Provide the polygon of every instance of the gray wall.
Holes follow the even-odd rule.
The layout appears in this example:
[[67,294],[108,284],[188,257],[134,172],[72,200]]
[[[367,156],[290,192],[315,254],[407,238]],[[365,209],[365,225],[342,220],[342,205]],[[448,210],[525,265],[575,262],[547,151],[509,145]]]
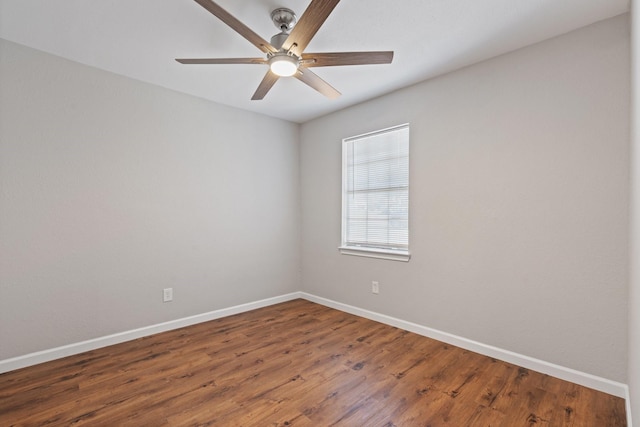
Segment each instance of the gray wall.
[[640,423],[640,276],[640,3],[634,0],[632,4],[632,69],[632,104],[631,127],[632,131],[631,140],[632,147],[631,166],[631,223],[629,299],[629,327],[628,380],[633,418],[637,424]]
[[[301,130],[301,159],[303,238],[303,287],[309,293],[410,321],[498,347],[621,382],[626,382],[629,170],[629,26],[626,14],[461,70],[304,124]],[[341,138],[407,122],[411,125],[410,241],[412,260],[407,263],[340,255],[337,248],[340,242]],[[380,295],[370,294],[371,280],[380,281]]]
[[[37,351],[300,290],[299,125],[222,106],[74,63],[4,41],[0,42],[0,270],[0,360]],[[174,287],[174,302],[162,304],[162,288]],[[264,132],[275,127],[279,132]]]

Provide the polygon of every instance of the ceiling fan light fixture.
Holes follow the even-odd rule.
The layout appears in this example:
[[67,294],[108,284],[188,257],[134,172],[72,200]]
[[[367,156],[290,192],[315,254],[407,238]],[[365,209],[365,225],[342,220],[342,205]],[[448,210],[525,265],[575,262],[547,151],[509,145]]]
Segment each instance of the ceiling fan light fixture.
[[296,72],[298,68],[299,64],[299,59],[293,56],[289,55],[285,53],[277,53],[269,59],[269,65],[272,72],[277,75],[281,77],[286,77],[293,76]]
[[305,53],[305,49],[318,30],[341,0],[311,0],[299,21],[292,9],[278,8],[271,12],[272,22],[281,31],[272,37],[269,43],[224,9],[213,0],[194,0],[200,5],[260,50],[267,57],[253,58],[185,58],[175,59],[182,64],[258,64],[262,66],[266,63],[270,66],[251,99],[262,100],[280,77],[293,77],[330,99],[340,96],[339,92],[312,71],[309,67],[320,67],[349,65],[390,64],[393,57],[393,51]]

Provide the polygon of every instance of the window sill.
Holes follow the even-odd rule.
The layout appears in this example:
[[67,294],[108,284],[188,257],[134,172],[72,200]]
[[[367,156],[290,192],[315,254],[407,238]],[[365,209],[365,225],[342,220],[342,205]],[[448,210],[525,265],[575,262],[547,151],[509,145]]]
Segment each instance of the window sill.
[[408,251],[397,251],[380,249],[340,246],[339,251],[344,255],[348,255],[384,259],[405,262],[409,261],[411,256]]

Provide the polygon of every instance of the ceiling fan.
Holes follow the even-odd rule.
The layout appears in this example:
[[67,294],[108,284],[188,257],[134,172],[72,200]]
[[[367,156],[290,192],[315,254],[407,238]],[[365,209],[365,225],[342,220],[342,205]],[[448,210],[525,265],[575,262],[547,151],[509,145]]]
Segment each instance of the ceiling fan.
[[269,43],[213,1],[209,0],[194,0],[199,4],[234,30],[267,55],[262,58],[210,58],[176,59],[180,64],[264,64],[269,65],[269,69],[251,99],[262,100],[279,78],[292,76],[331,99],[341,96],[339,92],[308,68],[315,67],[351,65],[382,64],[392,63],[393,51],[344,52],[322,53],[304,53],[305,48],[340,0],[313,0],[298,21],[294,12],[286,8],[275,9],[271,14],[272,21],[281,32],[273,36]]

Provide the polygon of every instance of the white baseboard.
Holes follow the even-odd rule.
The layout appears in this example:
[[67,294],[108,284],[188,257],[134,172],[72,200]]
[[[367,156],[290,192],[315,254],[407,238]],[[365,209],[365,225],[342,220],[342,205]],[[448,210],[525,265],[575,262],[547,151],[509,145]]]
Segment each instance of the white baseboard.
[[260,308],[295,299],[302,297],[300,291],[284,295],[243,304],[183,318],[119,333],[54,348],[0,361],[0,373],[6,372],[69,356],[96,349],[124,342],[158,333],[176,329]]
[[475,352],[484,355],[552,376],[619,397],[628,399],[628,385],[586,373],[492,346],[417,324],[342,303],[302,292],[301,297],[310,301],[352,314],[412,332]]

